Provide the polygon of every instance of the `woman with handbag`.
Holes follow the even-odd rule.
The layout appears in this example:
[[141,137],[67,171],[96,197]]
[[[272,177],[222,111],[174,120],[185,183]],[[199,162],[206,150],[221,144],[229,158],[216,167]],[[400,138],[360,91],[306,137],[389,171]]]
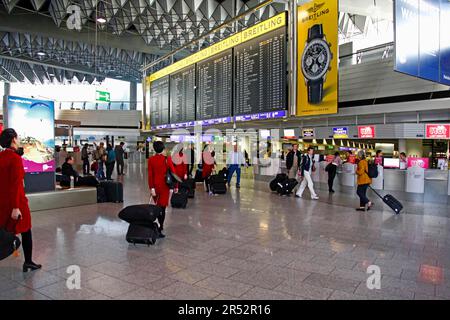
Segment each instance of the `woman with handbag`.
[[210,192],[210,188],[209,179],[215,167],[215,158],[214,160],[215,153],[214,151],[210,151],[210,145],[206,145],[204,149],[202,155],[202,177],[204,180],[206,193],[207,191],[210,195],[213,192]]
[[342,164],[342,160],[341,160],[339,152],[335,152],[333,160],[327,165],[326,170],[328,173],[328,179],[329,193],[333,193],[335,192],[333,188],[334,180],[336,176],[337,172],[337,170]]
[[18,135],[14,129],[8,128],[3,131],[0,135],[0,146],[5,149],[0,153],[0,228],[6,229],[6,231],[16,234],[21,234],[25,261],[23,265],[23,272],[40,269],[41,265],[34,263],[32,259],[32,250],[31,215],[24,189],[24,179],[25,173],[20,155],[16,152],[19,146]]
[[156,205],[161,208],[161,215],[158,217],[160,237],[164,239],[165,235],[162,232],[164,228],[166,209],[169,203],[170,193],[170,187],[167,180],[168,176],[175,171],[175,169],[170,156],[164,156],[163,152],[165,148],[164,143],[160,141],[154,141],[153,147],[156,154],[148,159],[148,183],[152,198]]

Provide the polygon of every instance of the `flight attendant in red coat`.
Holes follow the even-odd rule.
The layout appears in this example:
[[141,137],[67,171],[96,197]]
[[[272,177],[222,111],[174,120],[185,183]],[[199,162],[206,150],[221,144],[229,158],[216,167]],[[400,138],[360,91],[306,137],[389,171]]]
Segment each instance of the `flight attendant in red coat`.
[[215,153],[214,151],[210,151],[209,152],[210,148],[208,144],[204,149],[203,153],[202,154],[202,178],[204,179],[206,192],[210,192],[209,183],[209,179],[215,166],[215,158],[214,160]]
[[21,234],[25,261],[23,265],[23,272],[30,270],[40,269],[42,266],[37,264],[32,261],[32,245],[31,222],[31,216],[27,198],[24,191],[24,178],[25,174],[21,158],[16,152],[18,145],[18,136],[14,129],[8,128],[3,131],[0,135],[0,146],[5,149],[0,153],[0,227],[15,234]]
[[160,225],[160,237],[166,237],[162,234],[166,211],[166,207],[169,205],[170,189],[165,180],[168,167],[173,173],[175,170],[171,157],[167,157],[162,154],[164,150],[164,145],[162,141],[157,141],[152,144],[156,154],[148,159],[148,183],[151,194],[157,206],[161,207],[162,211],[161,215],[157,218]]
[[186,156],[183,152],[183,148],[181,148],[181,150],[173,155],[173,163],[175,167],[175,169],[174,173],[181,179],[185,180],[187,179],[188,167],[188,161]]

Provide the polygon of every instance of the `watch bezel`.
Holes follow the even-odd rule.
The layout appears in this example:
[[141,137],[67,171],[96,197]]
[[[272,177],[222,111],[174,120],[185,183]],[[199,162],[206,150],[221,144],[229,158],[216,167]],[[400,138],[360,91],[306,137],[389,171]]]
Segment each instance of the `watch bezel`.
[[[312,81],[317,80],[324,77],[325,74],[327,73],[330,66],[331,60],[332,59],[331,52],[330,48],[327,42],[323,39],[314,39],[308,43],[307,44],[304,49],[302,55],[301,62],[301,66],[302,72],[305,78]],[[310,77],[305,70],[304,65],[305,57],[306,53],[310,47],[315,44],[320,44],[324,47],[327,52],[328,57],[324,68],[320,74],[314,77]]]

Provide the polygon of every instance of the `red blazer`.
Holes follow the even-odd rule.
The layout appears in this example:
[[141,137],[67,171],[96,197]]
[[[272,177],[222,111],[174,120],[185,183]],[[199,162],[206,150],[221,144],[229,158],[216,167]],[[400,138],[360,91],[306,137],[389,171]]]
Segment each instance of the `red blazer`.
[[[31,216],[28,204],[28,200],[25,195],[24,186],[24,178],[25,174],[21,158],[14,150],[6,149],[0,153],[0,227],[5,229],[10,232],[17,234],[26,232],[31,229]],[[17,221],[11,218],[12,210],[19,207],[23,218]]]
[[183,153],[181,153],[181,155],[178,153],[173,156],[173,163],[175,167],[175,173],[180,179],[184,179],[184,176],[187,175],[188,169],[188,163],[186,155]]
[[205,178],[209,177],[212,173],[213,170],[215,166],[214,159],[214,157],[212,157],[211,152],[204,151],[202,155],[202,177]]
[[165,179],[168,167],[170,168],[172,172],[176,172],[170,156],[167,157],[167,165],[166,162],[166,157],[161,154],[156,154],[148,159],[148,181],[149,189],[155,188],[156,196],[154,199],[157,205],[163,207],[167,207],[169,203],[170,190],[168,186],[165,181]]

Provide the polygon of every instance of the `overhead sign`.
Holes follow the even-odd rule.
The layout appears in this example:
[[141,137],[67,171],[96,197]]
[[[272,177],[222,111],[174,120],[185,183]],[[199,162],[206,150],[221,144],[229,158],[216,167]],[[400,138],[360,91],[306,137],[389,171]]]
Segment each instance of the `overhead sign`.
[[426,127],[426,138],[433,139],[450,139],[450,124],[427,124]]
[[227,50],[235,46],[272,31],[286,25],[286,12],[282,12],[282,13],[246,29],[215,44],[185,58],[175,63],[152,74],[147,78],[149,83],[164,76],[168,75],[200,61]]
[[450,85],[450,38],[449,34],[450,26],[450,1],[446,0],[397,0],[395,3],[395,41],[396,51],[395,70],[407,74],[447,85]]
[[302,131],[302,136],[305,138],[310,138],[315,136],[315,129],[313,128],[303,128]]
[[110,94],[109,92],[97,90],[96,93],[96,101],[105,102],[110,102]]
[[375,138],[375,126],[358,126],[358,138]]
[[335,127],[337,128],[333,128],[333,138],[338,139],[347,139],[348,137],[348,127]]
[[8,99],[8,117],[7,121],[8,127],[15,129],[19,136],[20,144],[24,151],[22,159],[25,172],[30,173],[51,172],[55,172],[55,166],[54,151],[55,147],[54,134],[54,102],[9,96]]
[[298,7],[298,61],[297,116],[306,116],[328,114],[337,114],[338,102],[338,16],[338,0],[315,0],[302,5]]

